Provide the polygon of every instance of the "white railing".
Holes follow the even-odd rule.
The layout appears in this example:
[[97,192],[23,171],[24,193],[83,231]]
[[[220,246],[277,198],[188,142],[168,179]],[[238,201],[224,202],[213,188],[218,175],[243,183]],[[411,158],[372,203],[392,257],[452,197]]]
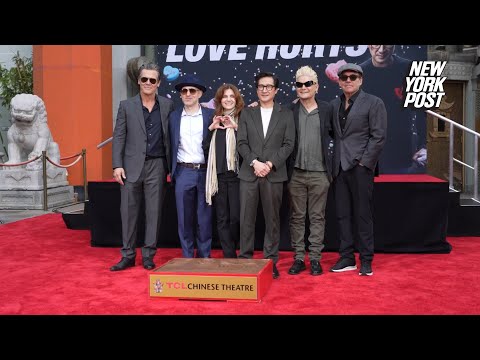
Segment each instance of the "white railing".
[[[430,110],[426,110],[427,113],[450,124],[449,145],[449,186],[451,190],[456,190],[453,186],[453,163],[455,162],[474,171],[474,186],[473,197],[472,199],[480,203],[480,201],[478,198],[478,140],[480,136],[480,133],[474,131],[468,128]],[[474,135],[474,162],[473,166],[454,158],[454,128],[456,127],[473,135]]]

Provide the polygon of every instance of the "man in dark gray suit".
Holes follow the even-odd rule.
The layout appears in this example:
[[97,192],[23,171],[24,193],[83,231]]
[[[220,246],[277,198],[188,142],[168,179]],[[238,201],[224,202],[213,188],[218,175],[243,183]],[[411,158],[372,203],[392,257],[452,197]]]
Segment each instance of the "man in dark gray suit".
[[261,198],[262,206],[265,219],[265,232],[263,254],[265,259],[273,259],[273,278],[277,278],[279,274],[277,266],[280,236],[280,209],[283,193],[283,184],[287,179],[286,160],[293,150],[295,138],[295,129],[292,111],[282,107],[273,101],[277,93],[279,81],[277,77],[271,73],[261,72],[255,78],[256,85],[260,106],[252,108],[244,108],[240,117],[237,138],[237,149],[243,160],[238,176],[240,180],[240,249],[239,258],[253,258],[254,249],[256,216],[259,197]]
[[339,84],[343,91],[342,95],[331,102],[333,115],[332,125],[335,139],[333,174],[336,178],[334,184],[336,210],[340,243],[340,258],[329,271],[336,272],[342,272],[356,269],[354,240],[358,239],[361,266],[359,275],[369,276],[373,274],[372,267],[372,262],[374,254],[373,211],[373,206],[372,202],[374,171],[386,139],[387,119],[387,113],[383,101],[379,98],[364,92],[360,89],[363,79],[363,70],[359,65],[348,63],[338,68]]
[[143,65],[139,70],[138,83],[141,93],[131,98],[120,102],[116,123],[113,135],[112,161],[114,179],[121,184],[121,203],[122,237],[123,245],[121,251],[122,259],[110,268],[111,271],[120,271],[135,265],[136,249],[137,222],[143,195],[145,200],[145,208],[146,224],[144,245],[142,249],[142,261],[145,269],[150,270],[155,267],[153,260],[156,253],[156,249],[167,174],[169,172],[170,144],[168,129],[168,116],[173,109],[173,102],[169,99],[157,95],[157,90],[160,84],[160,70],[156,64],[150,63]]

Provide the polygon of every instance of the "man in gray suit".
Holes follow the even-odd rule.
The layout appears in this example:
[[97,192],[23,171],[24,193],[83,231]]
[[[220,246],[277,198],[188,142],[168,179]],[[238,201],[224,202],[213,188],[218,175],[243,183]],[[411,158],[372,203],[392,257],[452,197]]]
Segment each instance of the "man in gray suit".
[[157,95],[157,90],[160,84],[160,70],[156,64],[150,63],[144,65],[139,69],[138,84],[140,88],[140,94],[120,102],[113,136],[112,161],[114,178],[121,186],[122,250],[121,248],[122,259],[110,268],[111,271],[120,271],[135,265],[136,250],[137,222],[143,195],[145,202],[145,214],[146,218],[145,239],[142,249],[142,262],[145,269],[150,270],[155,267],[153,260],[156,253],[156,249],[167,174],[169,172],[170,144],[168,129],[168,116],[173,109],[173,102],[169,99]]
[[373,213],[373,206],[372,202],[374,171],[386,139],[387,119],[387,114],[384,103],[380,98],[364,92],[360,89],[363,79],[363,70],[359,65],[348,63],[338,68],[339,84],[343,91],[342,95],[331,102],[333,115],[332,125],[335,139],[333,174],[336,178],[334,184],[336,210],[340,243],[340,258],[329,271],[336,272],[342,272],[356,269],[354,240],[358,239],[361,266],[359,275],[368,276],[373,275],[372,262],[374,254]]
[[253,258],[254,249],[256,216],[259,197],[261,198],[263,212],[265,219],[265,232],[263,252],[264,258],[273,260],[273,278],[277,278],[279,274],[276,265],[278,258],[280,235],[280,209],[283,193],[283,184],[287,179],[286,160],[293,150],[295,139],[295,125],[292,111],[274,102],[275,95],[277,94],[279,81],[277,77],[271,73],[261,72],[255,78],[260,107],[244,108],[240,117],[237,138],[237,149],[243,160],[238,176],[240,180],[240,249],[239,258]]

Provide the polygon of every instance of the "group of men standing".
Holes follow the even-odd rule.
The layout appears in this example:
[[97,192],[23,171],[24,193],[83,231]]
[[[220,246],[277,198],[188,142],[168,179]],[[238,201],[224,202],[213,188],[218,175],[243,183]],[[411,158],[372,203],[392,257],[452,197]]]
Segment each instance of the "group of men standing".
[[[323,273],[320,261],[324,244],[325,210],[329,186],[333,180],[340,247],[340,257],[330,271],[341,272],[356,269],[355,242],[357,238],[360,257],[360,275],[372,275],[374,248],[372,196],[374,171],[386,138],[387,116],[382,100],[361,90],[363,71],[359,65],[346,64],[338,69],[339,83],[343,93],[328,104],[315,98],[319,88],[317,74],[310,66],[302,66],[296,73],[296,87],[299,101],[287,108],[273,101],[279,89],[279,80],[273,73],[261,72],[254,79],[260,106],[244,108],[241,112],[236,133],[237,151],[242,160],[238,173],[240,205],[240,243],[239,258],[252,258],[254,251],[256,214],[259,200],[261,200],[265,223],[263,257],[273,260],[273,279],[280,275],[277,267],[280,237],[280,210],[283,194],[283,184],[287,182],[291,208],[290,225],[294,261],[288,273],[294,275],[306,270],[305,221],[308,213],[310,225],[309,246],[310,275],[319,275]],[[160,83],[160,72],[157,65],[150,63],[141,67],[138,78],[140,94],[120,103],[113,138],[113,177],[121,184],[122,260],[111,267],[112,271],[122,270],[135,265],[135,247],[137,222],[142,196],[145,200],[146,222],[145,242],[142,248],[142,261],[145,269],[153,270],[166,177],[169,173],[174,183],[178,223],[178,233],[184,257],[210,258],[212,235],[212,210],[205,200],[206,172],[209,147],[209,128],[213,118],[213,110],[201,106],[199,100],[207,88],[196,76],[186,75],[175,86],[183,102],[183,107],[173,110],[173,101],[157,95],[156,91]],[[328,153],[331,138],[335,143],[333,157]]]

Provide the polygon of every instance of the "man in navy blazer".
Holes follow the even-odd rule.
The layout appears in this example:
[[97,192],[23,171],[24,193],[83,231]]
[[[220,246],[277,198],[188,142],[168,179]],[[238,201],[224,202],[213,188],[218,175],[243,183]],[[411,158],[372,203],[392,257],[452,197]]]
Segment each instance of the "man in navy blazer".
[[122,260],[110,268],[111,271],[119,271],[135,265],[136,249],[137,222],[143,195],[145,201],[145,214],[146,218],[144,246],[142,248],[142,261],[145,269],[150,270],[155,267],[153,260],[155,256],[167,175],[170,146],[168,130],[168,115],[173,109],[173,101],[161,96],[156,93],[160,83],[160,70],[156,64],[149,63],[142,66],[139,70],[138,83],[141,93],[131,98],[120,102],[113,136],[112,151],[113,178],[120,184],[121,201],[122,237],[123,246],[121,250]]
[[[206,202],[205,189],[208,154],[209,147],[208,136],[209,132],[208,127],[213,121],[214,109],[205,108],[200,105],[199,100],[207,89],[201,80],[192,75],[188,74],[180,79],[175,88],[180,94],[184,106],[172,112],[169,118],[169,129],[171,145],[171,177],[175,185],[175,191],[178,225],[178,233],[182,249],[182,256],[188,258],[210,258],[212,236],[212,209]],[[194,252],[195,242],[197,247],[197,253]]]
[[354,241],[358,238],[358,247],[361,265],[359,275],[369,276],[373,274],[372,263],[374,252],[373,215],[373,204],[372,200],[374,171],[380,155],[386,141],[387,115],[385,105],[381,99],[365,92],[360,89],[363,79],[363,70],[359,65],[348,63],[338,68],[339,84],[343,92],[341,96],[331,101],[333,115],[332,124],[334,131],[335,144],[333,168],[336,211],[340,244],[339,252],[341,257],[329,271],[336,272],[342,272],[356,269]]

